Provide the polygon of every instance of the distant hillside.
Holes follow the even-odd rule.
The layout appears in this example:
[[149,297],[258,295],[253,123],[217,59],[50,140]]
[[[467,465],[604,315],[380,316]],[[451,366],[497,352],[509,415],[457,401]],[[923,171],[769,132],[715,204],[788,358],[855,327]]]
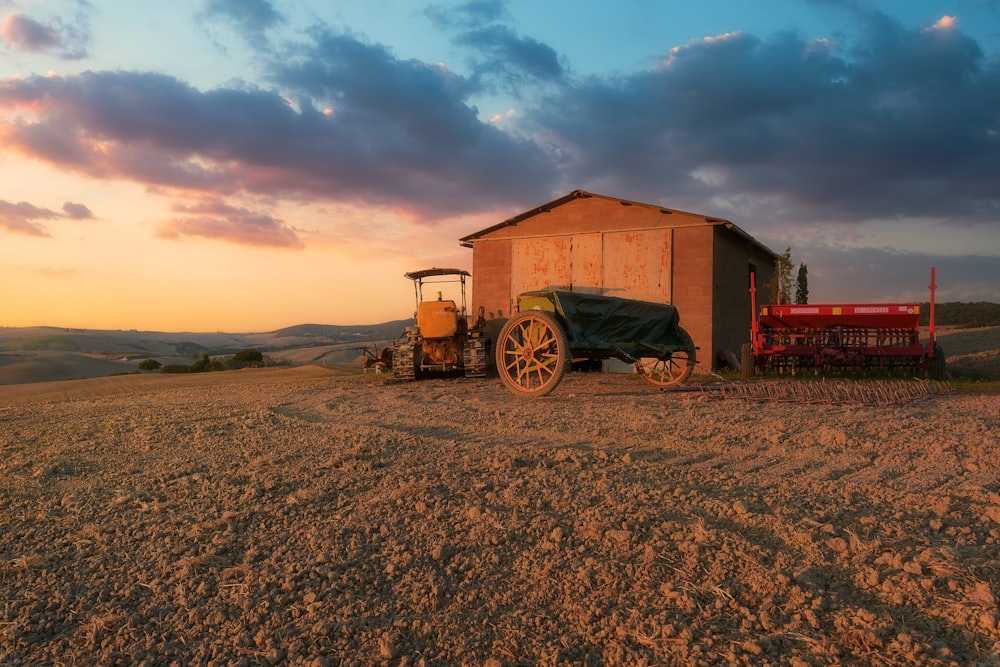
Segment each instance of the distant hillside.
[[0,353],[0,385],[19,384],[106,376],[136,372],[136,368],[128,363],[109,359],[99,358],[75,352],[49,351],[27,351],[21,352]]
[[80,351],[82,347],[67,334],[55,335],[29,336],[0,342],[0,350],[18,350],[20,349],[46,351]]
[[[935,304],[935,326],[954,326],[962,328],[971,328],[1000,326],[1000,304],[989,302],[949,302]],[[921,304],[920,324],[926,327],[929,323],[929,302]]]
[[339,325],[305,324],[297,325],[277,330],[271,333],[278,337],[312,337],[325,339],[331,343],[343,343],[370,339],[381,340],[386,339],[391,340],[399,337],[412,322],[411,318],[370,325]]
[[[151,332],[91,330],[44,328],[2,328],[0,332],[0,352],[26,350],[95,353],[110,355],[132,356],[173,354],[180,355],[191,355],[206,350],[209,346],[227,349],[240,347],[241,341],[232,337],[221,337],[217,334],[180,334]],[[202,342],[193,342],[190,337],[198,337]]]
[[159,332],[128,330],[92,330],[49,327],[12,328],[0,327],[0,353],[24,350],[93,353],[137,357],[197,355],[205,351],[211,355],[232,354],[240,350],[252,348],[267,352],[296,348],[346,344],[363,345],[370,341],[396,340],[412,322],[408,319],[369,325],[342,325],[302,324],[269,332],[234,334],[215,332]]

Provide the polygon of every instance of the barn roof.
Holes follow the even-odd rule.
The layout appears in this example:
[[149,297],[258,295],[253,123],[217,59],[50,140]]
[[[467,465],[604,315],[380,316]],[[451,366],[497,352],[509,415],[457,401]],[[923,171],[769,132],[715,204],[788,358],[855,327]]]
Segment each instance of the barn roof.
[[566,195],[547,203],[514,216],[492,226],[461,238],[460,242],[462,246],[471,247],[473,241],[484,237],[499,229],[515,225],[539,214],[548,212],[560,206],[578,199],[592,198],[596,197],[617,202],[629,206],[639,206],[660,211],[664,213],[679,213],[702,218],[706,224],[722,226],[734,234],[742,238],[773,258],[777,258],[778,254],[755,239],[749,234],[730,221],[651,204],[627,200],[589,192],[582,190],[574,190]]

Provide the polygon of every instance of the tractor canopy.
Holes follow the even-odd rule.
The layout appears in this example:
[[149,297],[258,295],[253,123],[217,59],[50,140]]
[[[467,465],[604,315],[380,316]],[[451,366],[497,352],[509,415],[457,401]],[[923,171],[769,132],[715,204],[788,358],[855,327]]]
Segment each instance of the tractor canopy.
[[[425,301],[423,290],[424,286],[449,283],[459,285],[460,297],[460,311],[464,314],[466,307],[466,279],[471,276],[470,272],[461,269],[451,268],[431,268],[404,273],[404,277],[413,281],[416,301],[418,305]],[[437,297],[440,301],[442,293],[438,292]]]
[[461,269],[449,268],[433,268],[409,272],[403,275],[410,280],[422,280],[427,277],[446,276],[456,276],[467,277],[472,275],[469,272]]

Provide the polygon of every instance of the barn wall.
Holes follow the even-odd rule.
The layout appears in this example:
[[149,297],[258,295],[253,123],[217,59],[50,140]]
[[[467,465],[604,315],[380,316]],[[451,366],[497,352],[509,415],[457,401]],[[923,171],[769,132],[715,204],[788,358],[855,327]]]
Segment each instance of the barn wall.
[[749,340],[751,317],[749,286],[749,276],[751,264],[755,266],[758,272],[761,268],[749,245],[730,235],[720,228],[715,233],[715,254],[716,260],[714,280],[715,303],[714,308],[715,334],[711,350],[717,364],[720,355],[726,351],[731,352],[738,360],[741,345]]
[[713,238],[715,226],[710,225],[674,230],[673,291],[673,303],[678,309],[680,316],[680,326],[689,333],[699,349],[697,354],[700,365],[709,367],[712,344],[713,330],[712,306],[713,298]]
[[472,314],[473,322],[478,315],[480,306],[484,308],[485,316],[489,319],[509,317],[511,313],[510,295],[511,291],[511,247],[512,243],[510,239],[500,239],[496,240],[479,240],[474,243],[472,279]]
[[774,269],[773,260],[752,243],[718,226],[715,233],[715,255],[716,259],[714,275],[715,292],[714,315],[715,328],[712,352],[718,362],[718,355],[725,351],[732,352],[738,360],[740,347],[750,340],[750,328],[752,317],[749,277],[751,267],[755,269],[758,287],[772,279]]

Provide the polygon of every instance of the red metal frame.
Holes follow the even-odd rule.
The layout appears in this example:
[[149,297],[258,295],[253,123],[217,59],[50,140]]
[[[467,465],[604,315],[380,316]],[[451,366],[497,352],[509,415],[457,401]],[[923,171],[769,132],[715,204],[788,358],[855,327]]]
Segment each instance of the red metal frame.
[[914,367],[925,368],[936,353],[934,311],[935,271],[931,269],[931,284],[929,342],[926,346],[920,344],[919,333],[920,304],[910,303],[822,304],[766,304],[757,311],[755,282],[752,273],[750,289],[752,309],[755,315],[751,324],[751,337],[754,365],[759,369],[792,370],[801,367],[827,368],[834,367],[878,368]]

